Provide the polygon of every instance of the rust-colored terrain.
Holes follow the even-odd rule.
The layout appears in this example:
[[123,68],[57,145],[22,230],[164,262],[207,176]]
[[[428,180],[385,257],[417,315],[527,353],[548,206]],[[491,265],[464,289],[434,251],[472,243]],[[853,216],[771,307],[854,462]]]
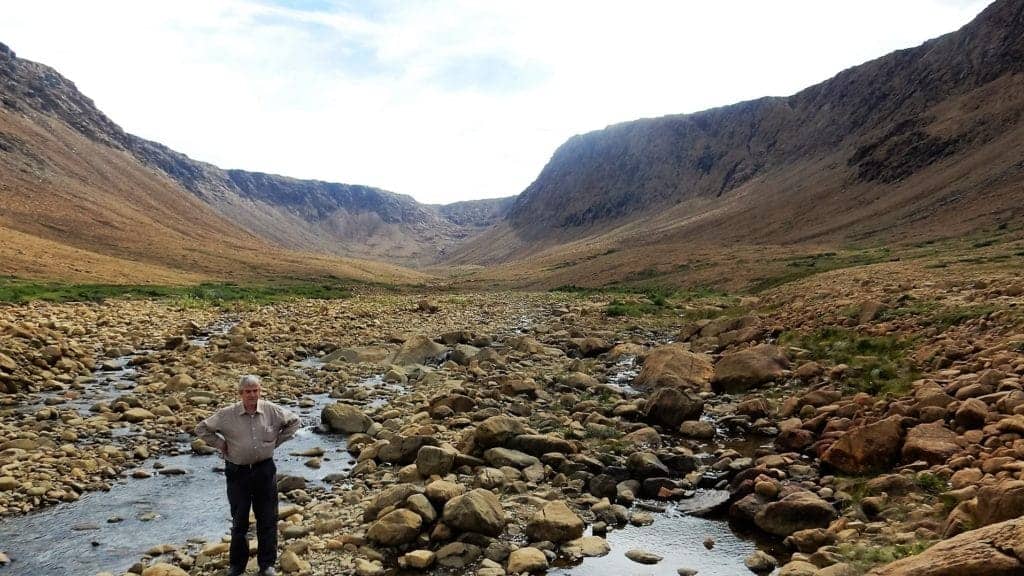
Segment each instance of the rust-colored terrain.
[[960,30],[845,71],[789,97],[760,99],[693,114],[632,121],[569,139],[529,187],[518,197],[439,206],[423,205],[407,196],[366,186],[309,181],[216,167],[124,132],[60,74],[0,47],[0,274],[120,282],[189,282],[204,278],[317,277],[328,275],[399,282],[424,280],[426,275],[390,266],[408,266],[468,287],[652,284],[762,287],[811,273],[890,259],[930,257],[948,249],[973,251],[1018,240],[1024,213],[1024,3],[1000,0]]

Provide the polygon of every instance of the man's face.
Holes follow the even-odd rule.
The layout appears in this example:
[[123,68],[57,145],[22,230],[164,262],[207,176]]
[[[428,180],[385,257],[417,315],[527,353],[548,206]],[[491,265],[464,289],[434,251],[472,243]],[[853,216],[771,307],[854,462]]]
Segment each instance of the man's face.
[[256,409],[258,400],[260,399],[261,388],[258,384],[254,386],[250,385],[242,388],[240,393],[243,404],[246,411],[251,412]]

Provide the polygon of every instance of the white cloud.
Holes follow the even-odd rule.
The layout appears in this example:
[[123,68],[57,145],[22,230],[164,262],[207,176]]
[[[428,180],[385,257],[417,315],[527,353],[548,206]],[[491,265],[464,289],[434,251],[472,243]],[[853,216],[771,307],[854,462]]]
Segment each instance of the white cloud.
[[222,167],[274,172],[291,176],[372,185],[412,195],[427,203],[516,194],[532,181],[556,147],[573,134],[636,118],[695,111],[764,95],[786,95],[831,76],[842,69],[959,28],[985,7],[985,0],[923,0],[842,2],[726,0],[713,2],[485,1],[464,0],[284,3],[276,5],[248,0],[198,0],[181,2],[36,1],[5,5],[0,39],[24,57],[54,66],[127,130]]

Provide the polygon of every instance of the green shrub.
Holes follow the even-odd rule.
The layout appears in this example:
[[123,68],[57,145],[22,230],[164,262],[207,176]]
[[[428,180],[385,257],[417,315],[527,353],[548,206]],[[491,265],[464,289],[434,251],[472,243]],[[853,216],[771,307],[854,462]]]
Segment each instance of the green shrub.
[[911,342],[892,336],[867,336],[840,327],[826,327],[809,334],[786,332],[780,338],[780,343],[806,349],[815,360],[836,364],[846,364],[849,368],[844,382],[855,391],[862,391],[873,395],[892,396],[904,394],[910,389],[910,383],[918,377],[906,357]]

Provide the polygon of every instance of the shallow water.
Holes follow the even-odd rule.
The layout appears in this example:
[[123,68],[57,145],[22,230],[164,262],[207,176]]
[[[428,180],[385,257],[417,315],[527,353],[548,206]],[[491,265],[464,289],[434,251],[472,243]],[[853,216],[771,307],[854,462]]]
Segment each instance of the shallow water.
[[608,374],[606,384],[625,396],[629,397],[638,395],[641,392],[632,386],[633,382],[640,371],[636,356],[632,355],[623,355],[611,368]]
[[[717,491],[699,491],[694,498],[670,505],[664,513],[653,514],[654,524],[642,527],[630,526],[609,531],[606,536],[612,552],[602,557],[586,558],[576,566],[551,570],[549,574],[565,576],[617,576],[632,575],[677,576],[679,567],[697,570],[698,576],[734,576],[752,574],[744,565],[744,559],[759,547],[772,553],[770,543],[759,543],[733,530],[726,520],[702,518],[690,514],[691,510],[704,508],[722,500],[728,494]],[[662,556],[663,560],[653,565],[638,564],[624,556],[631,549],[640,549]],[[714,545],[709,551],[703,543],[709,537],[714,540]]]
[[[126,478],[115,484],[109,492],[88,493],[76,502],[64,504],[22,517],[10,518],[0,522],[0,548],[12,558],[12,564],[0,568],[0,575],[63,576],[91,575],[104,570],[123,571],[136,562],[145,551],[159,544],[184,542],[189,539],[216,540],[227,533],[230,523],[221,460],[216,456],[196,456],[188,453],[188,444],[178,447],[183,454],[150,459],[142,467],[154,474],[150,479]],[[288,407],[301,415],[303,426],[294,438],[279,447],[275,456],[279,473],[302,476],[312,483],[318,483],[331,474],[347,474],[354,462],[347,452],[343,435],[317,433],[322,407],[334,401],[325,394],[310,397],[314,403],[310,408]],[[310,458],[289,454],[320,446],[325,451],[321,468],[313,469],[303,464]],[[160,469],[184,469],[189,473],[181,475],[162,475]],[[118,434],[130,434],[133,427],[126,427]],[[122,518],[120,522],[107,522],[112,517]],[[153,466],[158,462],[163,466],[159,469]]]

